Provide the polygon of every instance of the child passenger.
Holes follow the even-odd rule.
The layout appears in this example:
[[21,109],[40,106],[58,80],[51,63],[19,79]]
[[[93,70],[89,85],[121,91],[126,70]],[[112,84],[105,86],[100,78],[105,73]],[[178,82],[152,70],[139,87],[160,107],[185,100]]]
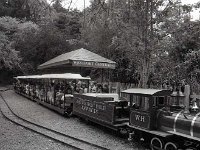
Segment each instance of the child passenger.
[[82,94],[83,93],[83,89],[81,85],[82,85],[81,81],[78,81],[76,85],[76,92]]
[[93,81],[91,83],[90,81],[89,92],[92,93],[96,93],[97,91],[96,83]]

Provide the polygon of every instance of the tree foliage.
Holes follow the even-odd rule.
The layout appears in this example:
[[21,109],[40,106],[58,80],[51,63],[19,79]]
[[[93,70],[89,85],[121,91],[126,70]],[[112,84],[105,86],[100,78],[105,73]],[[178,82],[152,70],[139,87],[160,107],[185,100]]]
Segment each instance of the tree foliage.
[[1,18],[0,19],[0,69],[6,68],[9,69],[14,69],[19,68],[19,64],[21,59],[18,56],[18,52],[15,50],[13,38],[14,35],[17,31],[18,27],[20,23],[16,19],[9,17],[3,17]]
[[42,18],[46,18],[51,19],[55,17],[56,17],[56,13],[54,9],[50,7],[46,0],[1,0],[0,5],[0,16],[4,16],[17,17],[15,18],[30,20],[36,22],[40,21]]
[[67,9],[62,6],[62,0],[52,0],[52,5],[50,5],[44,0],[11,0],[13,1],[2,0],[0,3],[0,16],[11,16],[9,17],[0,17],[0,54],[1,67],[12,69],[18,67],[24,72],[33,74],[37,69],[38,65],[60,54],[82,47],[87,48],[105,57],[113,60],[117,62],[117,67],[111,74],[111,80],[123,82],[131,82],[141,87],[154,86],[158,86],[167,80],[172,83],[185,79],[188,83],[198,84],[200,71],[199,54],[200,42],[199,44],[200,21],[191,21],[191,12],[193,8],[199,8],[199,3],[192,5],[183,5],[177,0],[106,0],[92,0],[90,6],[81,12],[77,10],[70,9],[71,3]]
[[117,62],[117,69],[114,71],[113,78],[120,81],[127,81],[128,77],[133,79],[128,81],[138,83],[139,79],[139,86],[145,87],[149,84],[159,85],[166,80],[179,82],[177,80],[185,79],[189,80],[190,76],[187,72],[190,67],[182,65],[188,62],[188,56],[192,51],[196,51],[199,49],[199,45],[198,41],[199,37],[198,21],[191,21],[191,17],[190,14],[193,7],[190,5],[183,5],[177,0],[172,1],[164,0],[149,0],[145,1],[137,0],[125,0],[127,1],[113,0],[106,1],[98,0],[93,0],[91,6],[85,10],[86,14],[82,20],[83,27],[82,30],[83,40],[87,43],[89,48]]

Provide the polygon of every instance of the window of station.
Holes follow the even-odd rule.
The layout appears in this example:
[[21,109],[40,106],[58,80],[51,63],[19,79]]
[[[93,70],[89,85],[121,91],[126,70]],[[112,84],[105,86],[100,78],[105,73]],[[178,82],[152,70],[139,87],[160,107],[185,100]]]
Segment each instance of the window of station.
[[132,101],[132,108],[137,109],[144,111],[148,111],[149,109],[149,98],[147,97],[139,96],[135,96],[134,94]]

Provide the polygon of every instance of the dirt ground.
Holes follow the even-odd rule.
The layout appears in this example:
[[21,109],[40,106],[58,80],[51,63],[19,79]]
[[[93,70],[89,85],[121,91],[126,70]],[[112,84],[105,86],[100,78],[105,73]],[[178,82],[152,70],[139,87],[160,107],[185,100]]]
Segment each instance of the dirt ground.
[[65,146],[57,142],[45,137],[33,132],[26,129],[24,129],[24,128],[14,124],[3,117],[2,113],[0,113],[0,150],[73,150],[72,148]]

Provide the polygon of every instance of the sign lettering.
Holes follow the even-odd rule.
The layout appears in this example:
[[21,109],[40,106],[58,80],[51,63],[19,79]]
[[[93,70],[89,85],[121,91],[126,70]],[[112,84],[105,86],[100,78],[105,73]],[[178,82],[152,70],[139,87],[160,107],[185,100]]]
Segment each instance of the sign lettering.
[[87,61],[89,62],[85,61],[73,61],[73,65],[78,66],[83,66],[81,65],[90,66],[104,67],[108,68],[107,67],[111,68],[115,68],[115,64],[108,63],[98,62],[93,62]]
[[136,120],[137,122],[137,120],[143,122],[145,122],[145,116],[141,116],[136,114],[135,116]]
[[106,107],[104,103],[94,101],[90,101],[85,99],[77,98],[76,103],[80,105],[81,105],[81,109],[84,111],[90,112],[95,114],[98,113],[99,110],[103,110],[102,111],[106,110]]

